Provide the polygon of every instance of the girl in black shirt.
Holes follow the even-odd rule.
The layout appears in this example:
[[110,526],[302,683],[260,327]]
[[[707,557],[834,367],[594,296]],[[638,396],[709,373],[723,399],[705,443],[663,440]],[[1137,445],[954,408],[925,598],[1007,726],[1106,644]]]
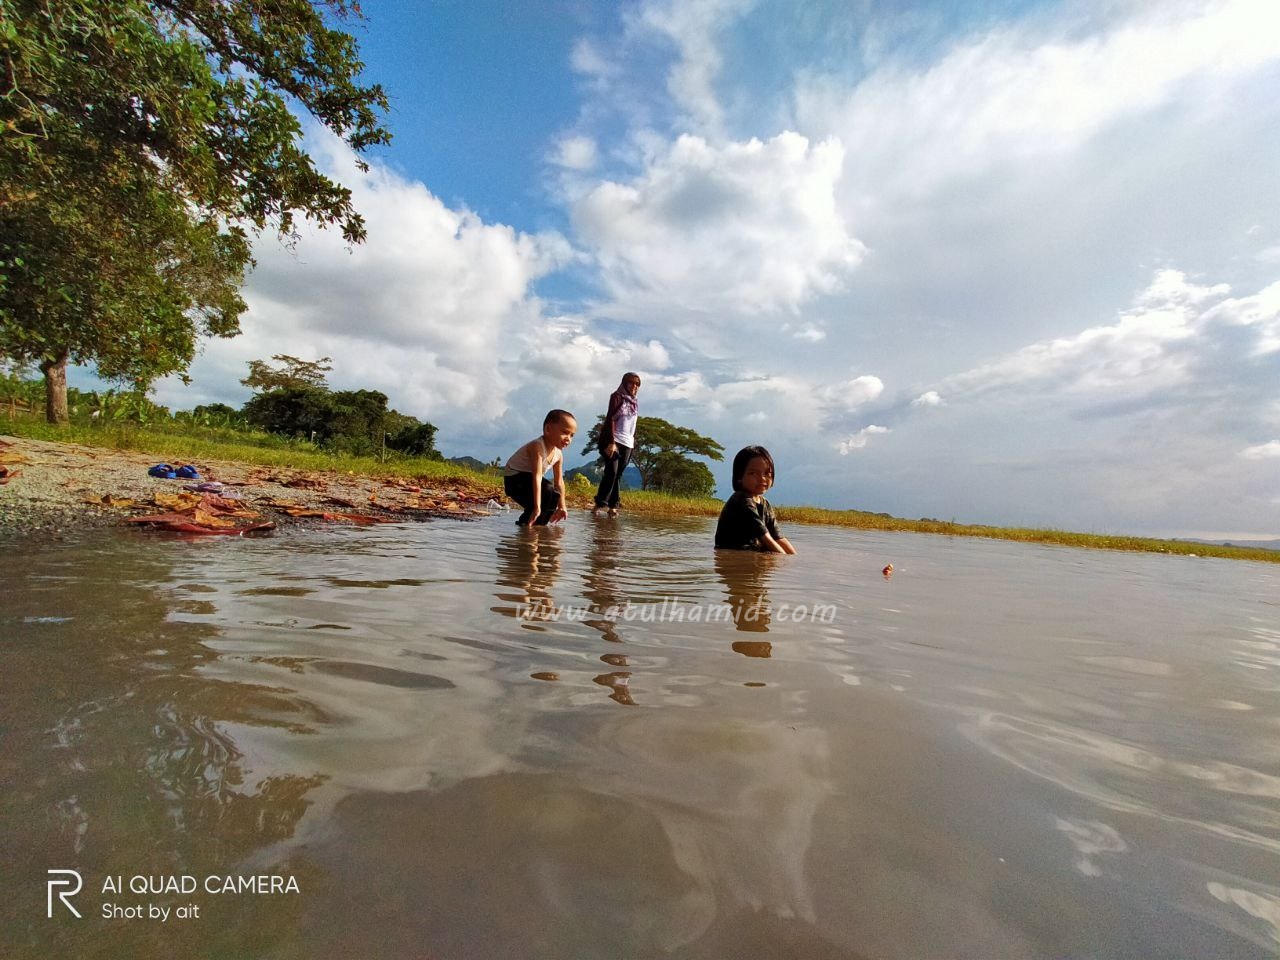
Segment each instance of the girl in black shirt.
[[755,550],[776,553],[795,554],[796,550],[780,532],[771,506],[763,495],[772,485],[774,477],[774,463],[768,451],[761,446],[753,445],[741,449],[734,458],[732,473],[734,493],[726,502],[720,515],[715,536],[715,548],[720,549]]

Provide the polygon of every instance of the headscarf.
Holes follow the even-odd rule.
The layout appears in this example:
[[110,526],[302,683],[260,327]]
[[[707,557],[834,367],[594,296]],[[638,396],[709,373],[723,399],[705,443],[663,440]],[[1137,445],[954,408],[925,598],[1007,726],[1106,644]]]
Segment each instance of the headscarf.
[[633,372],[627,372],[623,377],[618,387],[611,396],[609,407],[609,418],[618,413],[622,413],[628,417],[636,415],[638,410],[638,400],[626,388],[627,381],[633,379],[640,380],[639,375]]

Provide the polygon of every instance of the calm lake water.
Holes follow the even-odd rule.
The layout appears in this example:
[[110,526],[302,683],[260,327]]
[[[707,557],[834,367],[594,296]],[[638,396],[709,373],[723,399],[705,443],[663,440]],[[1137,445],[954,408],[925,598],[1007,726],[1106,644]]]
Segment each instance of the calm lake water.
[[[789,531],[799,557],[712,556],[712,521],[572,520],[563,529],[517,532],[510,513],[482,520],[190,541],[131,530],[8,551],[0,575],[0,957],[436,958],[1275,957],[1280,950],[1280,568],[1268,565],[798,526]],[[78,919],[45,886],[55,868],[79,872]],[[226,877],[263,877],[261,889],[222,889]]]

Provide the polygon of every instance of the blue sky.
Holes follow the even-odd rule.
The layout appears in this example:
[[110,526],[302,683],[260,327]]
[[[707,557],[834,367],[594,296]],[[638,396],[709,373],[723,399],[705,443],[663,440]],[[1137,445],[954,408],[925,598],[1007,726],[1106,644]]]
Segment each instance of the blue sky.
[[[1275,0],[1105,0],[1062,3],[693,0],[653,2],[404,2],[369,2],[356,30],[368,70],[391,94],[393,141],[361,175],[343,145],[313,130],[309,144],[323,166],[351,187],[369,225],[369,242],[350,251],[333,232],[306,231],[296,250],[260,240],[241,338],[207,344],[188,386],[165,380],[156,397],[176,409],[212,401],[243,403],[246,361],[278,353],[334,357],[333,386],[381,388],[395,408],[435,423],[446,455],[503,456],[537,432],[547,407],[569,407],[589,426],[626,369],[642,373],[641,409],[716,437],[729,453],[752,441],[771,447],[779,468],[773,500],[971,521],[1162,535],[1280,537],[1280,21]],[[728,466],[712,465],[724,492]]]

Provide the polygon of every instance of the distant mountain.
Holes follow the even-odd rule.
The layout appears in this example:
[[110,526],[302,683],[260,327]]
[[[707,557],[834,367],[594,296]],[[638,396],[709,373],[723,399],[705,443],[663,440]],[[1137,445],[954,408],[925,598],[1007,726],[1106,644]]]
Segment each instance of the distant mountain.
[[445,458],[447,462],[454,463],[464,466],[477,471],[484,472],[488,466],[488,464],[474,457],[467,456]]
[[[597,460],[565,471],[566,480],[571,480],[574,476],[581,475],[585,476],[594,486],[598,486],[604,469]],[[642,485],[642,480],[638,469],[630,463],[623,473],[620,485],[620,489],[640,489]]]

